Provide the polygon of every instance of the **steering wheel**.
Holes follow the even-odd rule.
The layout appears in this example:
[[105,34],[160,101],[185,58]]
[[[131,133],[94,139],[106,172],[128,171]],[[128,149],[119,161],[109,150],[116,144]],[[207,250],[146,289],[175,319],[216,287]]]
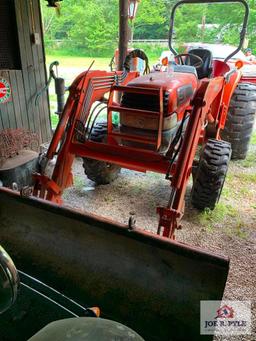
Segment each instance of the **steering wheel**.
[[5,250],[0,246],[0,298],[1,296],[0,304],[0,314],[1,314],[10,308],[15,301],[18,293],[19,279],[18,272],[12,260]]
[[202,58],[196,55],[189,53],[185,53],[181,54],[177,54],[174,58],[177,64],[184,65],[188,65],[193,66],[197,69],[201,67],[203,64],[204,63]]

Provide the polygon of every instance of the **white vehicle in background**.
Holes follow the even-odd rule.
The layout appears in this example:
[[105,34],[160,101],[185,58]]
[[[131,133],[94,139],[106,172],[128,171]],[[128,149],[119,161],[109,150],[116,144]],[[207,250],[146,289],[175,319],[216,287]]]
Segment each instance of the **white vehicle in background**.
[[[186,54],[190,52],[189,51],[196,48],[200,48],[210,50],[212,53],[213,59],[225,60],[225,58],[233,52],[236,48],[235,46],[222,44],[212,44],[196,42],[192,42],[194,43],[187,43],[184,45]],[[256,65],[254,61],[248,61],[247,57],[245,55],[242,51],[240,51],[232,57],[230,58],[229,62],[230,64],[234,63],[238,60],[242,60],[244,64],[243,69],[242,67],[243,76],[246,77],[256,77]]]

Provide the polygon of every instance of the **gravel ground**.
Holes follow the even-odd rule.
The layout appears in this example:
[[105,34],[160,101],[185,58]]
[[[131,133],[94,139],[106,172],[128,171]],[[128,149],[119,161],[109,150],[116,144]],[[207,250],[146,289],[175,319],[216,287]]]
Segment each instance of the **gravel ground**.
[[[231,261],[229,274],[223,299],[232,300],[252,300],[254,329],[253,334],[249,336],[215,337],[215,340],[256,340],[255,325],[255,311],[256,283],[255,271],[256,265],[256,177],[256,151],[252,150],[247,161],[232,162],[220,202],[214,212],[199,213],[190,205],[190,197],[191,183],[187,189],[185,214],[182,221],[183,229],[176,232],[176,239],[229,257]],[[84,175],[81,159],[77,159],[73,167],[74,181],[74,186],[64,192],[64,204],[80,210],[94,213],[127,224],[130,212],[136,212],[137,226],[153,232],[156,231],[157,224],[156,205],[166,205],[170,191],[169,184],[162,174],[149,173],[145,174],[126,170],[122,170],[118,179],[109,185],[97,186]]]

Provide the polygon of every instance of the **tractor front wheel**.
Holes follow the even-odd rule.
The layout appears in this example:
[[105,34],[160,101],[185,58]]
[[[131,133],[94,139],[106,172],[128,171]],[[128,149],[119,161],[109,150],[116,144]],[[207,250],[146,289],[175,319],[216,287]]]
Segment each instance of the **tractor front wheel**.
[[214,208],[220,197],[225,180],[226,174],[228,169],[228,165],[231,157],[231,147],[230,143],[213,139],[209,139],[208,141],[202,150],[198,166],[194,176],[192,191],[192,203],[194,207],[200,210],[204,210],[205,208],[214,209]]
[[221,134],[222,139],[231,143],[232,151],[232,159],[237,160],[241,159],[245,159],[249,146],[249,144],[254,124],[256,108],[256,86],[252,84],[246,83],[240,83],[235,90],[231,99],[229,109],[225,126],[223,131]]
[[[117,165],[106,162],[88,158],[83,158],[83,163],[84,171],[88,178],[93,181],[98,185],[103,184],[109,184],[117,178],[121,168]],[[91,141],[98,142],[103,142],[106,140],[107,132],[107,122],[101,122],[95,124],[89,137]]]

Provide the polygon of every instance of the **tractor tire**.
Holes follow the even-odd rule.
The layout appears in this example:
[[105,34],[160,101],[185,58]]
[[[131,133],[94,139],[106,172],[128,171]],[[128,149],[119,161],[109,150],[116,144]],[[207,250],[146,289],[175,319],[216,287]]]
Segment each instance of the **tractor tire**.
[[237,160],[241,159],[245,159],[248,151],[249,145],[250,140],[253,129],[255,117],[256,107],[256,85],[251,84],[247,83],[240,83],[235,90],[231,99],[230,105],[225,126],[223,131],[221,134],[222,139],[230,143],[232,150],[232,159]]
[[207,208],[213,210],[220,197],[225,180],[232,151],[230,143],[213,139],[209,139],[205,146],[203,148],[201,152],[200,160],[193,180],[192,195],[192,205],[199,210],[203,210]]
[[[88,178],[93,181],[98,185],[103,184],[108,184],[115,180],[120,172],[121,168],[117,165],[106,162],[88,158],[83,158],[83,163],[84,171]],[[107,122],[101,122],[95,124],[92,131],[90,136],[90,140],[96,142],[102,142],[106,139],[107,131]]]

